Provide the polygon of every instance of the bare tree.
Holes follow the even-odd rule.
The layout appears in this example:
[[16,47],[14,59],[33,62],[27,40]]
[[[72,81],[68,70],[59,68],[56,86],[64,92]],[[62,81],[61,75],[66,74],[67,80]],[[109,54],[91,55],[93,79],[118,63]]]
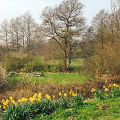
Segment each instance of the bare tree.
[[82,11],[83,5],[77,0],[68,0],[64,1],[58,6],[54,8],[50,8],[48,7],[44,9],[42,13],[43,24],[43,29],[45,32],[46,37],[47,35],[47,39],[53,39],[58,43],[62,50],[64,54],[63,56],[64,60],[64,71],[67,71],[68,65],[67,67],[67,62],[68,56],[71,60],[71,46],[73,41],[77,39],[80,39],[80,37],[85,26],[84,23],[85,23],[85,19],[82,16]]
[[30,49],[30,45],[31,45],[34,38],[35,32],[37,25],[33,18],[32,17],[29,12],[27,12],[21,17],[23,17],[24,25],[26,26],[23,26],[25,31],[24,32],[24,36],[26,37],[26,41],[27,49]]
[[8,43],[9,45],[8,40],[9,35],[8,37],[9,31],[8,27],[9,29],[8,25],[9,27],[9,25],[7,20],[4,20],[1,25],[0,36],[1,40],[2,40],[6,47],[6,52],[8,52]]

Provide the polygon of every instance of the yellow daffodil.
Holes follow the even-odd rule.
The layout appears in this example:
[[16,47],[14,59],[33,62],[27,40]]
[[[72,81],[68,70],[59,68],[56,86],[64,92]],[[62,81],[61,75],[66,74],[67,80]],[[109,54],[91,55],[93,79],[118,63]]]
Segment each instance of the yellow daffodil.
[[10,101],[14,104],[16,104],[14,100]]
[[95,90],[93,87],[91,91],[93,93]]
[[108,96],[107,92],[106,95],[107,96]]
[[49,99],[50,101],[51,97],[47,94],[46,95],[47,99]]
[[114,82],[113,86],[115,87],[116,85]]
[[28,99],[23,97],[21,100],[21,102],[27,102],[28,100]]
[[109,89],[107,88],[105,88],[105,91],[109,91]]
[[71,89],[69,93],[70,95],[74,93]]
[[5,105],[4,104],[3,109],[6,109]]
[[13,98],[11,96],[8,98],[12,101]]
[[55,98],[55,95],[52,95],[53,99]]
[[59,93],[59,97],[60,96],[63,94]]
[[61,92],[64,93],[64,91]]
[[30,102],[32,102],[36,100],[36,99],[32,97],[29,98]]
[[114,87],[119,87],[116,83],[116,86]]
[[33,98],[36,98],[37,96],[36,92],[33,96]]
[[103,88],[106,88],[106,86],[103,86]]
[[40,93],[37,95],[38,99],[40,99],[42,95],[42,93]]
[[4,99],[2,99],[2,103],[4,103]]
[[21,99],[18,99],[18,102],[21,102]]
[[4,105],[8,105],[9,101],[8,99],[4,102],[3,103]]
[[109,87],[112,87],[111,83],[110,85],[109,83]]
[[65,98],[67,95],[67,93],[64,93]]
[[38,99],[39,102],[41,99]]
[[75,96],[77,95],[73,93],[72,92],[72,96],[76,97]]

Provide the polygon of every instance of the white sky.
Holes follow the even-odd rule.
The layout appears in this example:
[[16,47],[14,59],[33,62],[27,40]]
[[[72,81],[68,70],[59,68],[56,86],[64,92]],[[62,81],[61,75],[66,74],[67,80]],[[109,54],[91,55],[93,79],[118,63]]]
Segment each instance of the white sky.
[[[38,23],[40,22],[40,15],[43,9],[47,6],[53,6],[53,8],[56,4],[57,5],[63,1],[64,0],[0,0],[0,23],[5,19],[10,20],[11,18],[19,16],[24,14],[25,12],[30,11],[30,12]],[[92,18],[102,9],[110,10],[111,0],[78,0],[85,5],[85,6],[83,10],[84,14],[83,14],[87,19],[87,23],[90,25]]]

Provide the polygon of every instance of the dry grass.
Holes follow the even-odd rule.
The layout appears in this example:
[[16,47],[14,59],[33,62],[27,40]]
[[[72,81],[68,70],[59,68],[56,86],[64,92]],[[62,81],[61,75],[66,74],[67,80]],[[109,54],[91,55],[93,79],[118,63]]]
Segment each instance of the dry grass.
[[91,92],[90,92],[92,88],[98,89],[103,87],[103,85],[108,85],[110,83],[115,83],[120,84],[120,76],[115,76],[113,77],[107,77],[101,78],[97,78],[97,80],[82,82],[71,83],[59,84],[54,84],[50,83],[40,84],[41,85],[37,84],[29,83],[20,84],[15,88],[17,89],[11,89],[6,91],[2,93],[0,93],[0,102],[2,99],[6,99],[10,96],[12,96],[15,100],[19,100],[17,99],[24,97],[28,98],[32,96],[33,96],[34,93],[40,93],[38,92],[42,93],[43,98],[46,94],[53,95],[55,95],[57,99],[59,96],[59,92],[61,92],[61,94],[64,90],[64,93],[69,93],[70,90],[74,91],[76,93],[80,93],[85,97],[87,98],[91,96]]

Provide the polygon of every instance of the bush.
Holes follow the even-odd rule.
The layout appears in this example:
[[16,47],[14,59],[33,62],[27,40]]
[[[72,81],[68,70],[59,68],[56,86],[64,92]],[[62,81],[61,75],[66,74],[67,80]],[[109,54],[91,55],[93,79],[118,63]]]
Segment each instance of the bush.
[[39,71],[44,71],[44,65],[39,62],[33,61],[29,62],[28,62],[23,69],[24,72],[28,72]]
[[93,56],[89,58],[86,59],[85,65],[86,71],[85,69],[86,74],[87,74],[93,77],[100,76],[102,74],[109,74],[114,75],[118,74],[116,75],[120,74],[120,54],[119,49],[120,51],[120,45],[119,47],[120,43],[118,42],[114,42],[114,44],[109,42],[110,43],[102,44],[98,44],[96,47],[96,49]]
[[4,66],[0,65],[0,91],[2,91],[5,86],[6,78],[6,72],[5,68],[2,67]]

